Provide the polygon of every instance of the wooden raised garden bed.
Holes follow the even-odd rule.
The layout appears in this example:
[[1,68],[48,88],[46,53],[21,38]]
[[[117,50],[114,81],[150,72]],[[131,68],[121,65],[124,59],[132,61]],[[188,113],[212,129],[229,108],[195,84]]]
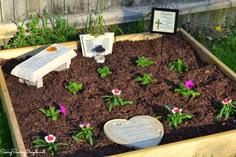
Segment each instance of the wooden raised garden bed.
[[[175,104],[168,103],[171,107],[178,105],[188,111],[193,111],[196,117],[194,121],[189,120],[177,129],[170,128],[165,120],[161,120],[165,128],[165,132],[163,142],[160,146],[135,151],[129,148],[117,145],[108,140],[104,135],[102,128],[104,123],[109,120],[115,118],[129,118],[136,115],[147,114],[154,116],[165,116],[160,112],[168,113],[161,107],[157,103],[164,104],[164,97],[156,103],[154,98],[149,101],[149,97],[138,98],[134,100],[134,105],[114,109],[114,112],[108,112],[106,107],[102,100],[97,102],[96,98],[101,97],[101,94],[93,97],[92,93],[101,90],[103,94],[107,94],[109,90],[116,87],[108,87],[112,84],[117,84],[117,77],[122,74],[121,80],[123,81],[118,88],[124,86],[123,93],[130,93],[125,88],[131,87],[137,92],[143,89],[143,93],[150,94],[152,90],[157,93],[155,97],[163,96],[162,93],[167,90],[170,91],[165,96],[171,95],[172,85],[178,83],[179,79],[185,79],[193,77],[205,80],[201,86],[213,90],[214,85],[210,84],[216,80],[210,77],[219,77],[223,82],[230,83],[230,85],[235,87],[236,75],[199,43],[183,30],[180,28],[177,41],[174,37],[166,37],[166,41],[163,52],[163,62],[157,63],[158,66],[147,68],[144,70],[154,70],[160,68],[159,64],[169,64],[164,60],[167,59],[165,48],[166,44],[177,43],[184,43],[185,49],[190,50],[188,55],[195,56],[190,53],[197,53],[201,61],[214,64],[227,76],[225,76],[213,65],[206,65],[202,63],[197,63],[200,72],[205,72],[205,74],[196,76],[186,75],[178,75],[171,71],[165,81],[161,74],[157,72],[153,75],[157,77],[157,82],[153,84],[156,88],[152,89],[152,84],[145,87],[137,85],[139,84],[131,81],[127,86],[126,80],[126,76],[122,76],[123,70],[118,67],[112,66],[113,62],[119,64],[119,61],[111,60],[113,55],[119,54],[123,50],[117,50],[117,46],[121,45],[124,51],[130,48],[128,45],[121,42],[116,42],[114,46],[114,54],[107,56],[105,64],[110,66],[113,71],[112,81],[107,84],[104,79],[100,79],[95,72],[94,76],[98,82],[90,82],[89,87],[86,92],[90,93],[91,102],[78,95],[71,95],[72,97],[62,98],[65,103],[72,99],[79,102],[76,104],[71,104],[68,108],[71,117],[65,118],[61,118],[58,123],[62,124],[65,130],[69,129],[67,122],[69,121],[74,123],[86,120],[96,126],[98,135],[96,145],[90,146],[86,143],[76,143],[69,139],[67,134],[60,132],[62,142],[72,143],[73,147],[69,151],[65,146],[59,156],[87,156],[98,156],[111,155],[114,157],[172,157],[185,157],[197,155],[201,156],[204,155],[218,157],[230,157],[236,155],[236,130],[235,132],[236,125],[232,117],[229,121],[220,120],[216,121],[212,120],[214,124],[208,124],[209,126],[199,126],[196,124],[195,128],[189,128],[190,124],[198,123],[197,117],[202,120],[212,117],[217,112],[212,108],[208,108],[207,104],[196,104],[190,107],[199,105],[199,108],[205,108],[209,109],[209,115],[206,113],[195,112],[195,109],[184,107],[185,103],[194,104],[195,98],[180,98],[176,100],[183,101]],[[9,121],[13,140],[15,148],[20,152],[24,152],[28,149],[33,149],[30,144],[41,130],[51,132],[57,129],[57,122],[53,123],[37,111],[39,103],[50,103],[54,101],[58,101],[58,97],[52,100],[46,98],[47,93],[41,95],[39,99],[35,97],[36,101],[33,106],[28,105],[24,108],[14,104],[16,95],[11,99],[10,95],[14,94],[10,90],[17,90],[18,87],[24,87],[31,92],[43,90],[42,89],[36,90],[35,87],[28,87],[17,82],[18,79],[8,75],[4,66],[9,63],[3,63],[3,70],[6,74],[3,75],[2,69],[0,69],[0,92],[4,110],[7,114]],[[146,49],[150,50],[142,54],[151,57],[161,55],[155,52],[160,52],[160,43],[159,39],[154,39],[159,36],[145,34],[119,36],[115,41],[130,40],[143,40],[153,38],[153,44],[147,41],[144,45],[152,46],[155,51],[151,52],[152,49]],[[6,59],[25,56],[30,51],[36,51],[34,47],[0,51],[0,58]],[[51,84],[57,85],[60,80],[53,76],[61,73],[53,73],[45,77],[45,87]],[[87,62],[91,63],[96,68],[102,65],[95,63],[94,59],[84,58],[84,60],[76,61],[81,66]],[[98,113],[92,116],[88,115],[86,108],[82,108],[83,103],[87,103],[93,113],[97,110],[103,113],[98,115]],[[133,65],[135,52],[131,52],[134,57],[116,56],[117,59],[130,60]],[[16,120],[26,116],[32,117],[33,126],[27,126],[31,122],[26,117],[24,123]],[[198,56],[193,58],[195,59],[187,61],[191,69],[198,71],[191,63],[198,60]],[[79,76],[84,78],[86,72],[82,72],[75,74],[69,73],[71,78]],[[77,49],[77,42],[69,42],[64,45]],[[131,69],[135,76],[145,71],[142,69]],[[138,43],[129,42],[136,48],[137,54],[142,43]],[[197,135],[208,135],[194,138],[191,131],[198,131]],[[20,86],[14,87],[7,82],[11,80]],[[211,131],[215,126],[222,127],[221,131]],[[39,115],[43,117],[34,122],[33,117]],[[235,99],[235,90],[231,89],[231,96]],[[103,89],[97,89],[95,85],[100,83]],[[208,67],[214,69],[212,74],[209,74]],[[201,134],[205,129],[210,129],[208,133]],[[134,99],[135,95],[129,95],[128,99]],[[98,124],[100,117],[106,118]],[[126,68],[131,67],[131,64],[126,64]],[[201,99],[208,99],[207,94]],[[55,88],[55,92],[60,93],[59,90]],[[90,103],[94,104],[94,109],[91,107]],[[27,130],[33,130],[28,135]],[[228,96],[227,94],[221,93],[222,96]],[[17,91],[17,95],[24,91]],[[22,157],[26,154],[17,154]],[[70,80],[70,78],[66,78],[65,82]],[[170,58],[176,58],[173,54]],[[131,80],[133,76],[127,76]],[[213,93],[220,89],[214,89]],[[188,42],[182,41],[181,37]],[[182,54],[181,48],[178,53]],[[64,95],[70,94],[65,91]],[[150,108],[144,106],[146,103]],[[75,64],[72,59],[72,66]],[[214,99],[209,94],[210,99]],[[45,122],[39,127],[41,122]],[[110,150],[106,154],[106,149]],[[79,126],[75,125],[73,129]],[[74,111],[81,110],[77,113]],[[175,132],[180,132],[180,134],[174,133]],[[218,80],[217,84],[221,84]],[[207,125],[203,123],[199,125]],[[43,99],[43,102],[38,101]],[[84,113],[84,118],[81,114]]]

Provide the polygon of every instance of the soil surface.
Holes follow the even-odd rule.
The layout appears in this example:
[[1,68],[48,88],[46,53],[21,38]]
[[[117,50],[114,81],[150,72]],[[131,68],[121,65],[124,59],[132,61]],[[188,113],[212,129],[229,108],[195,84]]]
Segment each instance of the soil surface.
[[[10,60],[4,64],[3,68],[7,84],[24,141],[25,145],[27,149],[34,150],[32,146],[32,141],[38,137],[42,137],[47,134],[55,134],[59,142],[64,142],[70,145],[66,147],[60,147],[60,150],[56,156],[61,157],[99,157],[131,151],[134,150],[114,143],[104,136],[103,125],[109,120],[117,118],[121,118],[128,119],[134,116],[140,115],[163,116],[160,120],[163,124],[165,130],[163,139],[160,145],[229,130],[236,129],[236,121],[233,117],[227,120],[216,118],[221,99],[228,97],[236,101],[236,84],[225,76],[216,66],[202,63],[196,55],[192,47],[178,35],[172,36],[165,36],[163,51],[160,55],[161,47],[161,40],[159,39],[140,41],[127,41],[115,43],[113,47],[113,53],[107,56],[105,63],[101,64],[96,63],[94,59],[82,57],[81,50],[78,50],[78,56],[72,60],[70,69],[60,72],[51,72],[43,78],[44,86],[38,89],[35,87],[19,83],[16,77],[9,75],[9,71],[22,60]],[[74,141],[68,131],[79,130],[79,124],[83,122],[90,122],[96,131],[95,143],[92,147],[88,143]],[[166,118],[168,111],[163,107],[167,103],[171,108],[176,107],[182,108],[184,113],[195,114],[192,119],[186,121],[176,129],[169,127]],[[101,96],[108,95],[112,95],[111,91],[115,88],[122,90],[121,98],[126,100],[133,101],[133,105],[128,105],[123,107],[115,108],[110,113]],[[195,90],[201,93],[201,96],[189,98],[179,95],[173,91],[179,83],[189,79],[194,80],[197,85]],[[54,104],[64,104],[67,108],[68,114],[65,118],[61,114],[59,119],[55,122],[45,117],[38,109],[50,106]],[[169,62],[177,60],[179,58],[184,59],[185,63],[189,66],[189,71],[183,74],[179,74],[174,71],[169,71],[168,66]],[[74,81],[83,83],[83,90],[77,94],[75,96],[63,87],[70,81]],[[157,81],[146,86],[142,86],[133,79],[145,73],[150,73]],[[135,61],[140,56],[144,56],[155,61],[155,65],[144,68],[136,66]],[[95,70],[104,65],[108,66],[113,74],[106,78],[101,78]],[[49,154],[42,154],[43,157],[50,156]]]

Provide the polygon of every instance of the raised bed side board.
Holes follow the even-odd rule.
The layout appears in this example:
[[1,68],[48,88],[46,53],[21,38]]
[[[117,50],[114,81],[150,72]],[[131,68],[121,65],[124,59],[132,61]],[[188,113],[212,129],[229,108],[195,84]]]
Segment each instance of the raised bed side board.
[[[168,157],[191,157],[195,155],[199,156],[209,156],[213,155],[215,157],[234,157],[236,154],[236,130],[232,130],[216,134],[200,137],[173,143],[157,146],[151,148],[134,151],[110,156],[111,157]],[[3,74],[1,67],[0,68],[0,94],[3,107],[4,111],[6,112],[10,127],[14,146],[17,151],[22,152],[26,152],[26,150],[16,117],[10,97]],[[226,66],[190,35],[182,29],[179,30],[185,40],[189,42],[196,51],[202,61],[205,62],[216,64],[220,70],[232,80],[236,81],[236,74]],[[31,47],[9,50],[4,50],[0,51],[0,59],[7,59],[19,57],[24,56],[29,53],[37,53],[39,50],[39,46],[35,47]],[[142,34],[137,34],[120,36],[116,37],[115,41],[130,40],[142,40],[156,38],[161,36],[159,35],[151,35],[147,33]],[[75,49],[78,47],[78,42],[67,42],[62,44]],[[21,155],[20,153],[16,156],[23,157],[27,157],[27,155],[23,153]]]

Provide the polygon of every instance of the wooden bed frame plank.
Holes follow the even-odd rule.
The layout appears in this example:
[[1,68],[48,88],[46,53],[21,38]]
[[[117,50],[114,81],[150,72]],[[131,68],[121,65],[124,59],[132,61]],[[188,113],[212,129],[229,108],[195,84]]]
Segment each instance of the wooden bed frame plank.
[[[9,124],[11,132],[13,144],[15,148],[19,152],[26,152],[26,150],[25,146],[23,142],[23,140],[19,127],[16,117],[13,107],[10,97],[5,80],[3,74],[1,67],[0,65],[0,95],[3,107],[3,109],[6,114]],[[18,154],[18,156],[23,157],[23,154]]]
[[[234,157],[236,154],[236,130],[235,130],[225,132],[211,135],[182,141],[140,150],[130,152],[116,155],[112,155],[111,157],[175,157],[191,157],[198,153],[200,155],[195,157],[209,156],[214,155],[214,157]],[[13,142],[14,145],[19,151],[24,152],[26,151],[23,140],[16,117],[9,94],[0,65],[0,94],[4,110],[6,112],[10,125]],[[236,74],[213,55],[204,47],[200,43],[190,36],[187,32],[182,29],[179,29],[183,37],[196,51],[202,61],[205,62],[216,64],[222,72],[230,78],[235,81],[236,79]],[[33,54],[38,52],[46,46],[35,46],[31,47],[12,49],[0,50],[0,59],[7,59],[25,56],[29,54]],[[141,34],[135,34],[119,36],[115,38],[115,41],[133,40],[133,41],[157,38],[161,36],[157,34],[155,35],[151,35],[148,33],[143,33]],[[74,49],[78,49],[79,44],[78,40],[73,42],[66,42],[61,45],[67,46]],[[19,157],[28,157],[23,154],[18,154]]]

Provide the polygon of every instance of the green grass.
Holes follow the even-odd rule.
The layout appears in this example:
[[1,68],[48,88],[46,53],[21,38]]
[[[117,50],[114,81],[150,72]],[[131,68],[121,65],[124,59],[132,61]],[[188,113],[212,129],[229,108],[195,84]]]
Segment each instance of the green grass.
[[[9,127],[7,118],[4,112],[3,111],[2,105],[0,100],[0,150],[4,150],[2,149],[10,151],[13,149],[12,139],[11,138],[10,129]],[[5,155],[0,151],[0,157],[6,157],[10,155],[11,154],[5,154]]]
[[[225,23],[221,25],[216,25],[206,26],[208,25],[196,26],[194,30],[193,28],[195,27],[190,24],[184,28],[195,38],[207,48],[220,60],[233,71],[236,73],[236,17],[232,18],[233,17],[226,17],[225,19]],[[220,30],[215,29],[218,27]]]
[[232,33],[223,38],[221,38],[214,42],[212,48],[211,47],[211,52],[220,60],[223,62],[231,69],[236,73],[236,37],[236,33],[234,34]]

